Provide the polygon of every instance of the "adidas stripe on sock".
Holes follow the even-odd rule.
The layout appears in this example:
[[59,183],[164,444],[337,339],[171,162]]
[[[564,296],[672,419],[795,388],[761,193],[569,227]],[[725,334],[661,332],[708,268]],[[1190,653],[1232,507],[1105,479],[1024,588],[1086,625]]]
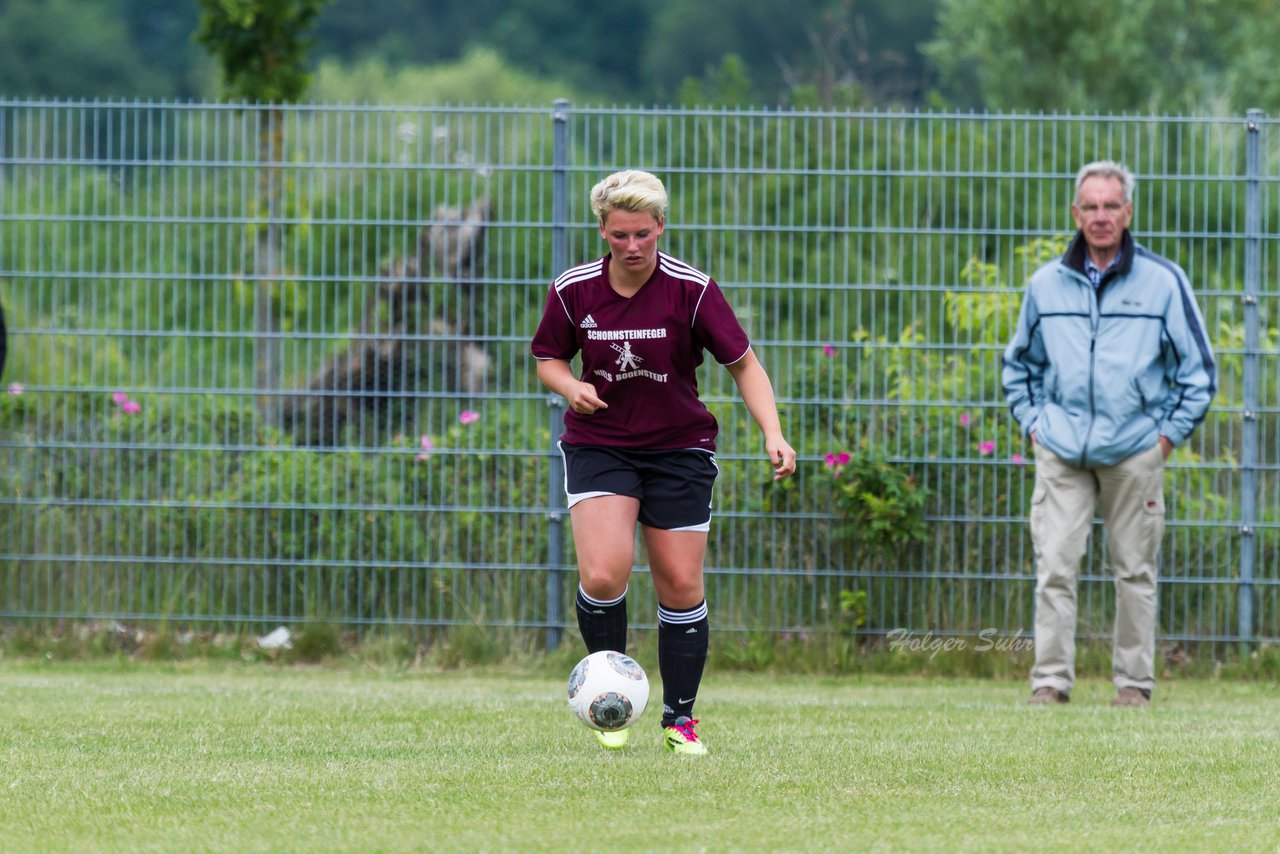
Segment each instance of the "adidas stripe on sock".
[[597,600],[587,595],[579,584],[575,603],[579,630],[589,653],[605,650],[611,650],[625,653],[628,628],[626,597],[627,589],[614,600]]
[[678,717],[692,717],[692,711],[708,654],[709,638],[708,612],[705,600],[692,608],[684,610],[671,609],[659,604],[658,611],[658,650],[659,668],[663,683],[663,707],[662,726],[670,725]]

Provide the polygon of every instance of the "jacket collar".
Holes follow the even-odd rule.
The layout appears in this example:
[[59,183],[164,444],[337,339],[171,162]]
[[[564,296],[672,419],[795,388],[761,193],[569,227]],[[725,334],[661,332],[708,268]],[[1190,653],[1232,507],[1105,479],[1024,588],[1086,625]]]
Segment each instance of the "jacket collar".
[[[1128,274],[1131,270],[1134,257],[1136,244],[1129,230],[1125,229],[1122,235],[1119,253],[1118,261],[1110,274],[1104,277],[1104,282],[1116,277]],[[1063,257],[1063,263],[1070,269],[1087,278],[1085,270],[1085,263],[1088,247],[1081,231],[1077,231],[1076,235]]]

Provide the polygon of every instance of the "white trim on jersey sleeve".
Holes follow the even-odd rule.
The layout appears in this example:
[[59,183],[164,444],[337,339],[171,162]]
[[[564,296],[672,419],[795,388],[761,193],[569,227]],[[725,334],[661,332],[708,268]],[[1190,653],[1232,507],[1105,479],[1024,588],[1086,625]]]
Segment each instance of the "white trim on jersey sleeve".
[[674,277],[695,282],[704,286],[709,282],[711,277],[707,274],[678,259],[659,251],[659,264],[665,273]]
[[554,282],[554,287],[558,291],[571,284],[600,275],[603,271],[603,258],[573,267],[561,274]]
[[571,326],[574,325],[574,319],[565,302],[562,290],[573,284],[594,278],[602,274],[603,270],[603,258],[573,267],[561,274],[553,283],[553,288]]
[[565,302],[560,288],[556,288],[555,292],[565,314],[570,326],[573,326],[573,318]]
[[749,343],[747,347],[740,356],[732,360],[720,363],[723,366],[729,366],[737,363],[744,359],[746,355],[752,351],[752,347]]
[[695,323],[701,303],[711,279],[709,275],[672,256],[659,252],[658,256],[660,269],[666,274],[678,279],[693,282],[701,286],[698,298],[691,315],[689,327],[692,329]]
[[689,325],[691,330],[694,326],[700,309],[701,302],[707,291],[707,285],[704,284],[699,294],[699,296],[691,316],[690,324]]
[[701,286],[698,299],[692,313],[689,326],[692,329],[696,320],[702,299],[711,280],[710,276],[680,260],[659,251],[659,268],[668,275],[681,280],[693,282]]

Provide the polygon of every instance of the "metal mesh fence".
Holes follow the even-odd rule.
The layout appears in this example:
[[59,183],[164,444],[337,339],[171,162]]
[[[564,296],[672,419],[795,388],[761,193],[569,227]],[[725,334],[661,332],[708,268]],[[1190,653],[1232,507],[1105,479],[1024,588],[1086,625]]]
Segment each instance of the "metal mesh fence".
[[[569,265],[604,254],[586,202],[590,185],[616,168],[646,168],[666,180],[672,202],[663,248],[711,274],[726,291],[776,386],[787,436],[802,456],[798,477],[775,487],[758,436],[725,371],[706,366],[699,386],[721,424],[717,504],[708,557],[708,597],[717,629],[770,632],[1009,634],[1032,627],[1033,558],[1025,521],[1033,475],[1000,391],[1000,362],[1029,273],[1066,245],[1074,170],[1091,159],[1120,159],[1139,175],[1134,228],[1139,240],[1188,270],[1220,361],[1220,390],[1209,418],[1171,461],[1160,593],[1162,639],[1217,642],[1274,640],[1280,608],[1280,472],[1276,124],[1259,116],[1200,118],[541,108],[355,108],[0,101],[0,298],[8,323],[8,363],[0,409],[0,616],[7,620],[145,620],[236,627],[321,620],[431,630],[473,625],[545,630],[552,642],[569,622],[576,575],[552,447],[560,409],[537,382],[527,347],[552,278]],[[833,500],[838,454],[880,455],[928,489],[928,542],[890,551],[851,546]],[[1100,526],[1082,567],[1081,633],[1107,637],[1114,611]],[[648,584],[633,584],[634,626],[652,627],[656,606]]]

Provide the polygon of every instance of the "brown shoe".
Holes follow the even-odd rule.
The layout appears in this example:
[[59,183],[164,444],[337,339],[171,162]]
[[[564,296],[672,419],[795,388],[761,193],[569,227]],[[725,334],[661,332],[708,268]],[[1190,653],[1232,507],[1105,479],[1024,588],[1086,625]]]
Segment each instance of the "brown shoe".
[[1112,706],[1119,707],[1138,707],[1140,708],[1149,706],[1149,699],[1146,693],[1140,689],[1133,687],[1122,687],[1118,691],[1116,696],[1111,703]]
[[1069,702],[1069,695],[1051,687],[1046,686],[1038,688],[1034,691],[1031,697],[1027,702],[1030,704],[1044,704],[1065,703]]

